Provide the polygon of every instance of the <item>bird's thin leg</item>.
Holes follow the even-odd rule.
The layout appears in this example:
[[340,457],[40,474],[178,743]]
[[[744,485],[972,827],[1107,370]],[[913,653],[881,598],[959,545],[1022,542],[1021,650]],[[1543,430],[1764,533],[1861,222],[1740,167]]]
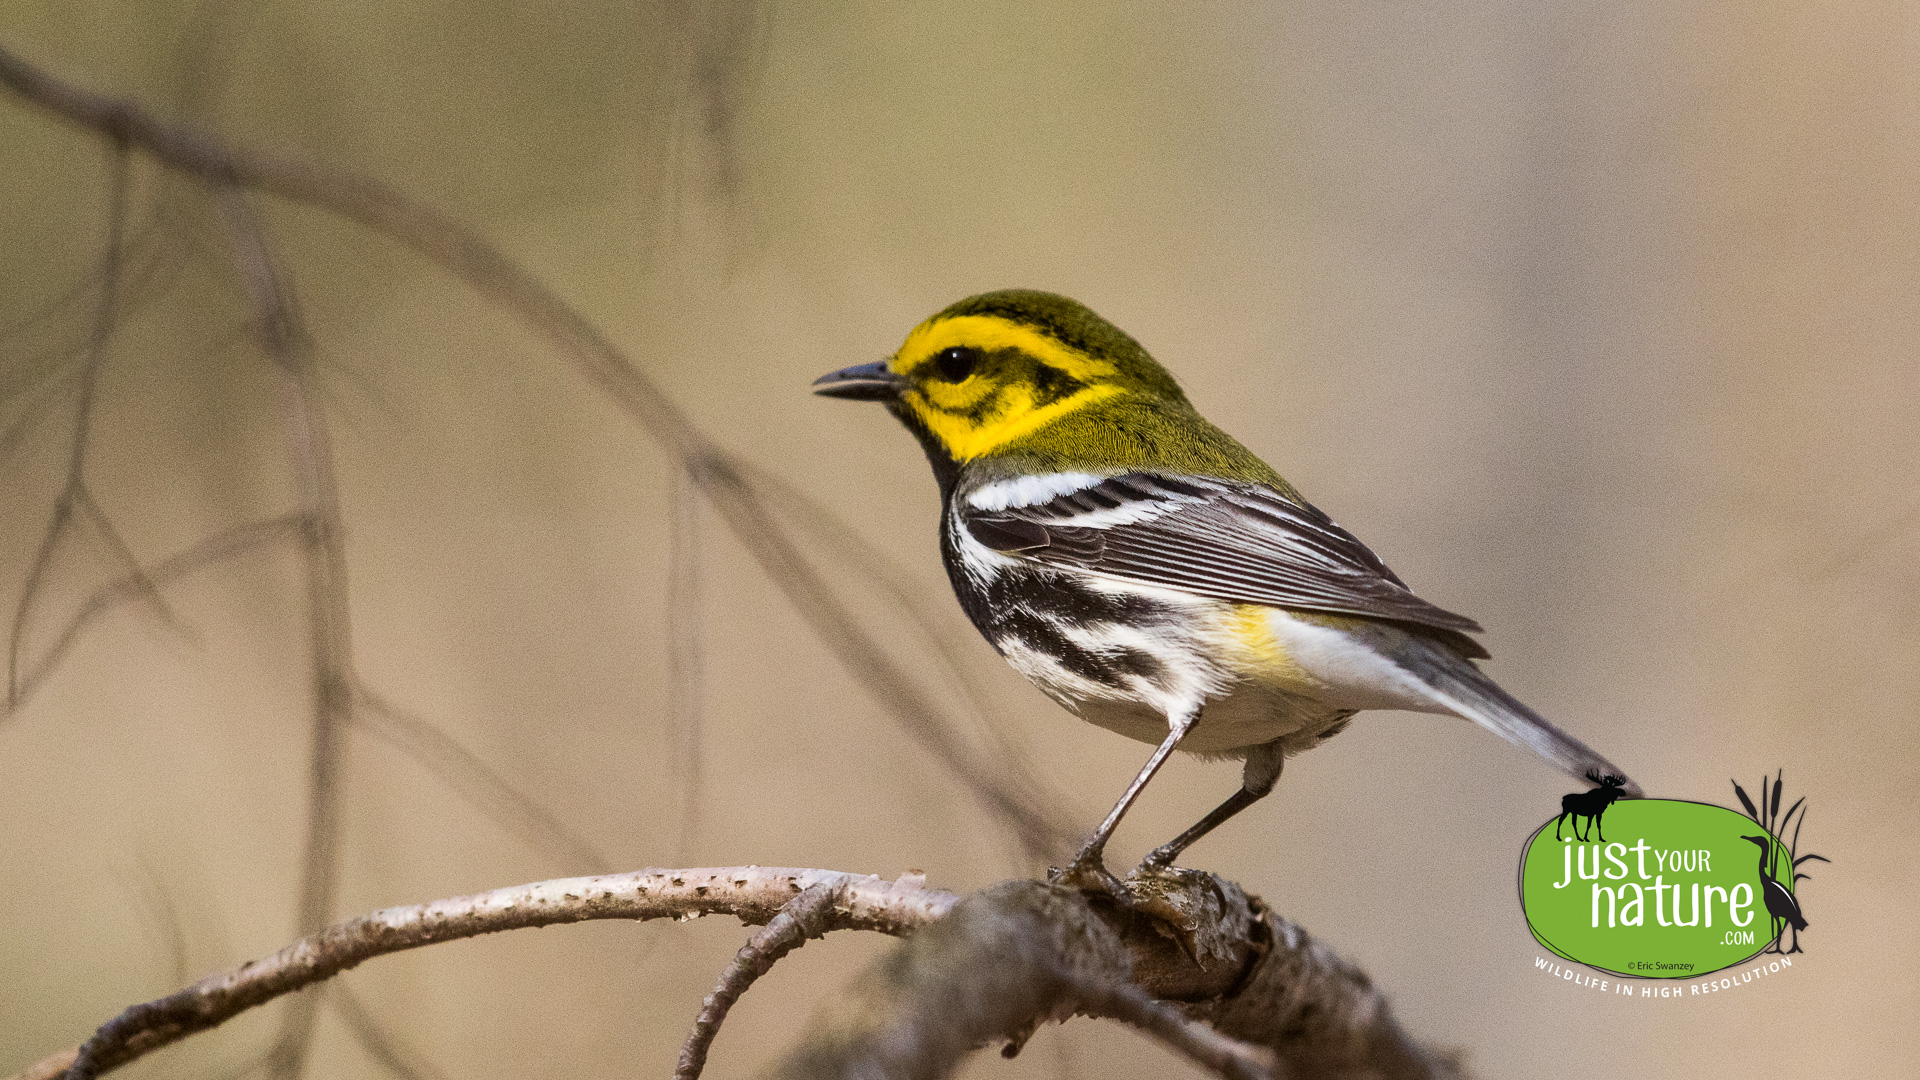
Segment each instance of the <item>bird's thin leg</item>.
[[1255,792],[1242,787],[1198,822],[1170,841],[1153,850],[1142,862],[1142,869],[1156,869],[1170,866],[1180,853],[1218,826],[1264,796],[1265,792]]
[[1105,869],[1102,859],[1104,845],[1132,803],[1197,721],[1197,710],[1192,716],[1170,722],[1169,732],[1105,818],[1068,866],[1055,871],[1049,878],[1051,883],[1074,885],[1087,889],[1121,895],[1120,883]]
[[1277,740],[1252,749],[1244,766],[1242,787],[1199,821],[1171,841],[1152,851],[1141,863],[1142,870],[1168,867],[1187,848],[1224,822],[1271,792],[1283,768],[1285,756]]

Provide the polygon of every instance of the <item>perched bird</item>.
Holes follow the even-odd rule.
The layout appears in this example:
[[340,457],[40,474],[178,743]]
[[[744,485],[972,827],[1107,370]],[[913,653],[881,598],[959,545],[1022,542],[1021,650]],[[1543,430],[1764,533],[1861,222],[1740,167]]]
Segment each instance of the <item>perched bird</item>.
[[1165,866],[1196,840],[1272,790],[1287,757],[1331,737],[1363,708],[1399,709],[1461,716],[1535,752],[1570,774],[1624,777],[1624,772],[1511,697],[1476,667],[1478,623],[1419,599],[1371,550],[1309,503],[1270,467],[1197,413],[1173,378],[1135,340],[1075,300],[1044,292],[1009,289],[964,299],[915,327],[891,359],[836,371],[815,381],[817,395],[882,402],[918,439],[933,467],[943,502],[940,549],[962,608],[1000,655],[1047,694],[1084,720],[1158,747],[1059,880],[1112,887],[1101,858],[1105,842],[1141,790],[1174,749],[1245,760],[1242,788],[1199,822],[1148,856],[1146,866]]

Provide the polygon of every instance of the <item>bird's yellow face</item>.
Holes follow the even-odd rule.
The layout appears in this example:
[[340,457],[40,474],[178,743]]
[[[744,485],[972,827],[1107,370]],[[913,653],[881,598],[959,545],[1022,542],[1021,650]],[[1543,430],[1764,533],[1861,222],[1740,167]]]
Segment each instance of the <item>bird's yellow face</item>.
[[1184,463],[1209,474],[1240,475],[1250,467],[1264,479],[1271,472],[1193,412],[1175,380],[1130,337],[1076,301],[1058,295],[1027,290],[1004,290],[966,298],[916,326],[890,360],[838,370],[815,381],[814,392],[826,396],[883,402],[920,439],[940,476],[957,466],[997,459],[1020,460],[1024,467],[1124,469],[1155,461]]
[[995,315],[967,315],[930,320],[913,329],[887,368],[901,380],[897,407],[940,443],[953,460],[963,462],[996,452],[1070,414],[1124,394],[1115,364],[1065,344],[1038,329]]

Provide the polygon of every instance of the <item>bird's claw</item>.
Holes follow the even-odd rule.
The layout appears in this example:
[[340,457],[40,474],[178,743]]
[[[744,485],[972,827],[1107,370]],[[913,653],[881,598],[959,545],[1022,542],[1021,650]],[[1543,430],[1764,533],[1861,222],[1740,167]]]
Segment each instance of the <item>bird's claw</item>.
[[1124,902],[1128,895],[1123,883],[1105,867],[1099,851],[1088,853],[1084,852],[1066,867],[1051,868],[1048,879],[1049,884],[1071,888],[1083,893],[1104,896]]
[[1163,871],[1171,867],[1181,851],[1170,844],[1154,849],[1140,863],[1136,873],[1140,874]]

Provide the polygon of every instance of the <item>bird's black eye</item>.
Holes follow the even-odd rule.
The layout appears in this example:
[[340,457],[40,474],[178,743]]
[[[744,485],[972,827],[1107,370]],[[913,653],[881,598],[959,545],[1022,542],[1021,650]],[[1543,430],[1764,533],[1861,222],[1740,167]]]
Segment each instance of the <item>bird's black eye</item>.
[[960,382],[970,376],[981,358],[981,351],[972,347],[955,346],[943,350],[934,357],[935,364],[942,378],[951,382]]

